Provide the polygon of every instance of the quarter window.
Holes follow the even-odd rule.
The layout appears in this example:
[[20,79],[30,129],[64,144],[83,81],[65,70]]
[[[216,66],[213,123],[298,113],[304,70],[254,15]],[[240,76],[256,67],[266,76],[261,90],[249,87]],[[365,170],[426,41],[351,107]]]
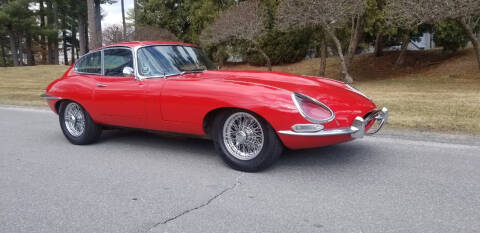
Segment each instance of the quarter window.
[[95,53],[88,54],[83,57],[77,64],[75,68],[76,71],[81,73],[100,74],[101,74],[101,52],[93,52]]
[[128,49],[108,49],[104,50],[104,75],[107,76],[123,76],[123,69],[126,67],[132,67],[133,69],[133,59],[132,52]]

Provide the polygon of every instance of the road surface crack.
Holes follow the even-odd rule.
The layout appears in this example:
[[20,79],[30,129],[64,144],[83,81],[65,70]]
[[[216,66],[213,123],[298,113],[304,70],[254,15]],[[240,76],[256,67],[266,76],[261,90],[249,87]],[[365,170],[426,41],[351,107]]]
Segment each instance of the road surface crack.
[[157,227],[157,226],[166,224],[179,218],[191,212],[202,208],[209,205],[211,203],[215,200],[220,197],[224,194],[234,189],[239,185],[241,184],[240,180],[243,176],[244,174],[240,175],[236,179],[234,184],[224,189],[209,199],[205,202],[199,205],[192,208],[186,210],[178,214],[163,221],[159,222],[158,222],[151,227],[146,231],[144,232],[146,233]]

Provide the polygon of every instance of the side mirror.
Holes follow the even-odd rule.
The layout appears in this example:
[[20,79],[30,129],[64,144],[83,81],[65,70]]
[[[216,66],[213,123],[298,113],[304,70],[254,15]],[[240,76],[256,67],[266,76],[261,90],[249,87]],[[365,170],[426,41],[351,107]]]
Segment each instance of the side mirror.
[[134,69],[131,67],[127,67],[129,66],[123,68],[123,76],[126,77],[134,77]]

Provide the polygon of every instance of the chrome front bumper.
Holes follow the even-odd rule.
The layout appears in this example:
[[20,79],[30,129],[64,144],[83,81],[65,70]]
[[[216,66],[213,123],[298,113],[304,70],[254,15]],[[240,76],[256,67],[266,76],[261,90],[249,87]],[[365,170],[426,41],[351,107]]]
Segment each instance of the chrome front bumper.
[[[313,136],[311,137],[320,136],[328,136],[345,135],[350,134],[354,138],[361,138],[367,135],[372,135],[378,132],[383,126],[387,122],[389,113],[387,108],[383,108],[380,110],[378,110],[369,114],[365,119],[361,117],[356,117],[353,123],[349,128],[345,128],[328,130],[321,130],[314,132],[301,132],[290,130],[278,131],[279,134],[289,135],[296,136]],[[378,124],[377,126],[373,126],[367,131],[365,130],[366,126],[372,121],[376,121]]]

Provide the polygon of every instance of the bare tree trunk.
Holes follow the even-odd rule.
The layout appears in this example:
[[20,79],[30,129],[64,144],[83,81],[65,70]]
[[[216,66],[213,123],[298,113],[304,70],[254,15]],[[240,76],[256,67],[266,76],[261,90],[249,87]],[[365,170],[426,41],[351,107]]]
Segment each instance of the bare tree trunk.
[[64,61],[64,65],[69,65],[68,58],[68,51],[66,35],[66,30],[64,30],[62,31],[63,43],[63,49]]
[[54,49],[53,47],[54,52],[53,56],[54,55],[53,59],[55,65],[56,63],[58,66],[59,62],[59,47],[58,38],[57,38],[54,43]]
[[74,64],[75,62],[75,50],[77,43],[76,35],[77,33],[75,27],[72,27],[71,30],[71,44],[72,42],[71,47],[71,63]]
[[[59,64],[59,39],[57,34],[56,36],[55,34],[53,46],[54,45],[53,52],[54,54],[53,53],[54,64]],[[58,26],[58,4],[59,3],[55,2],[53,4],[54,15],[53,13],[54,21],[54,27],[57,32]]]
[[272,66],[271,61],[267,54],[263,51],[258,43],[254,42],[255,49],[263,56],[266,61],[266,66],[267,64],[268,71],[272,71]]
[[355,18],[357,19],[351,20],[354,25],[354,30],[352,31],[352,35],[350,41],[349,46],[347,50],[346,61],[348,69],[352,68],[352,65],[355,54],[363,31],[363,17],[359,16]]
[[97,37],[96,33],[95,18],[96,20],[95,11],[95,1],[93,0],[87,0],[88,23],[89,45],[89,50],[95,49],[96,42]]
[[[47,50],[47,36],[45,35],[40,35],[40,44],[41,50],[42,64],[47,64],[47,59],[48,55]],[[40,27],[41,29],[45,29],[45,13],[44,2],[45,1],[41,0],[39,2],[40,9],[39,13],[40,17]]]
[[0,43],[1,50],[2,54],[3,67],[6,67],[7,65],[6,55],[5,48],[3,43]]
[[103,45],[103,39],[101,22],[102,18],[101,13],[101,1],[99,0],[95,0],[95,19],[97,34],[97,39],[99,44],[98,47],[104,46]]
[[383,56],[383,45],[384,47],[383,40],[383,34],[382,32],[378,32],[376,36],[375,45],[375,49],[374,51],[375,57],[379,57]]
[[20,33],[17,39],[18,57],[19,58],[18,65],[20,66],[24,66],[24,55],[23,38],[23,33]]
[[125,18],[124,1],[125,0],[121,0],[121,5],[122,15],[123,31],[123,41],[127,41],[128,40],[127,37],[127,31]]
[[465,18],[462,18],[457,20],[460,25],[461,25],[463,29],[466,33],[471,41],[475,51],[477,59],[478,67],[479,71],[480,69],[480,37],[475,36],[475,34],[471,26],[466,22]]
[[325,37],[325,35],[322,35],[320,47],[320,69],[319,76],[324,77],[326,72],[326,68],[327,52],[327,41]]
[[348,67],[344,57],[343,54],[341,43],[340,41],[332,30],[328,25],[329,24],[324,24],[325,30],[330,36],[334,42],[335,43],[340,62],[341,67],[341,71],[342,79],[343,79],[345,83],[353,83],[354,79],[350,76]]
[[138,11],[137,0],[133,0],[134,4],[134,21],[135,29],[134,36],[134,40],[137,40],[136,32],[137,30],[137,23]]
[[12,60],[13,66],[19,66],[18,54],[17,47],[17,39],[15,33],[11,32],[9,32],[10,48],[10,49],[12,56]]
[[100,25],[100,30],[98,30],[99,20],[101,20],[99,15],[97,15],[99,11],[100,7],[100,5],[97,6],[97,0],[87,0],[88,16],[88,29],[90,37],[89,44],[89,49],[92,50],[101,47],[102,45],[101,22]]
[[[58,55],[58,48],[56,48],[58,41],[57,35],[51,35],[49,36],[48,37],[48,63],[51,64],[56,64],[56,62]],[[57,26],[56,23],[56,14],[55,12],[56,10],[53,5],[52,0],[48,0],[50,1],[47,1],[48,14],[47,18],[47,22],[50,28],[54,29],[56,31]]]
[[26,45],[27,61],[27,65],[32,66],[36,65],[35,64],[35,60],[33,51],[32,46],[32,38],[30,33],[27,33],[26,36]]
[[408,46],[410,42],[410,35],[407,31],[407,33],[405,33],[403,39],[401,49],[399,56],[396,61],[395,64],[395,68],[401,66],[405,63],[406,55]]
[[88,52],[88,48],[87,44],[88,38],[86,26],[86,20],[84,15],[80,14],[79,13],[78,20],[78,24],[79,42],[79,51],[82,56]]

